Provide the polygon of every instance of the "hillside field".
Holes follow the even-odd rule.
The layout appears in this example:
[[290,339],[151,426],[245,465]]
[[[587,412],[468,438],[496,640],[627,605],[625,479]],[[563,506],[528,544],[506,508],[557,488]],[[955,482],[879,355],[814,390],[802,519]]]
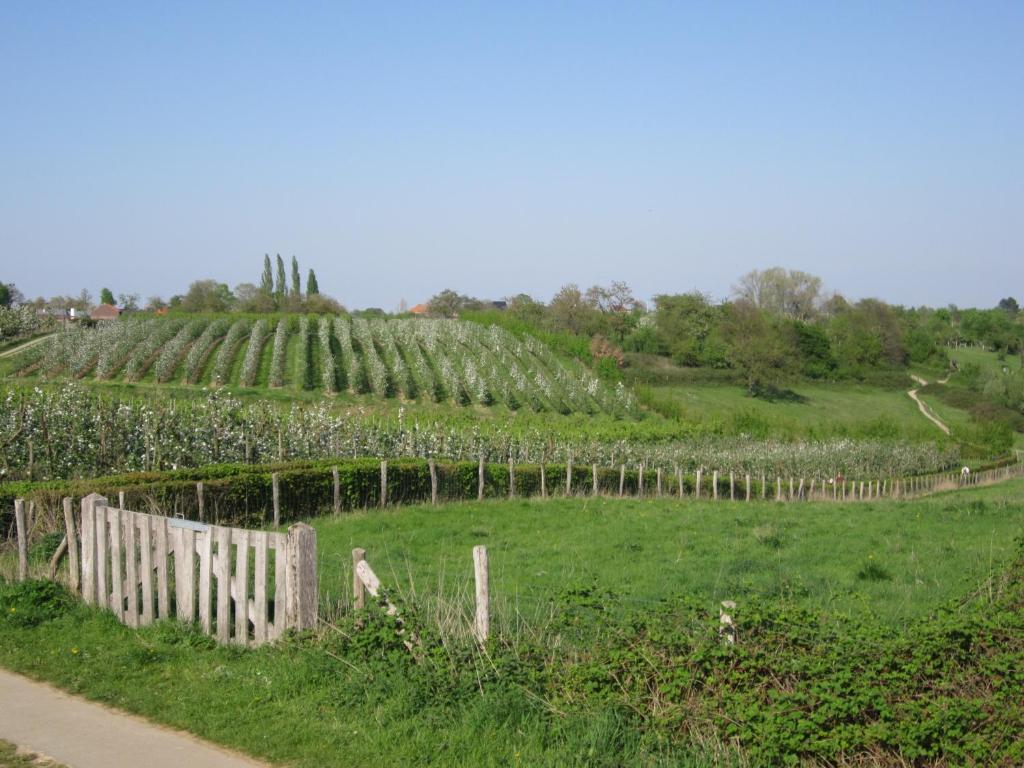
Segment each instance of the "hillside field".
[[57,333],[47,341],[5,361],[4,369],[11,375],[169,387],[215,387],[270,392],[369,395],[409,402],[440,403],[456,406],[501,406],[538,412],[628,415],[633,409],[632,397],[623,389],[612,389],[583,367],[559,357],[532,336],[517,337],[497,327],[453,320],[391,320],[312,315],[242,318],[209,316],[128,319]]

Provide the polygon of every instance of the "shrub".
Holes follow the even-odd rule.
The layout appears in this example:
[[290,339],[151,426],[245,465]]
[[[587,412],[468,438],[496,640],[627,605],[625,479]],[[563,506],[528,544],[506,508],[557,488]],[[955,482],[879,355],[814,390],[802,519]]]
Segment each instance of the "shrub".
[[61,586],[53,581],[43,580],[31,580],[0,587],[0,619],[20,628],[30,628],[59,617],[69,611],[74,604],[74,598]]

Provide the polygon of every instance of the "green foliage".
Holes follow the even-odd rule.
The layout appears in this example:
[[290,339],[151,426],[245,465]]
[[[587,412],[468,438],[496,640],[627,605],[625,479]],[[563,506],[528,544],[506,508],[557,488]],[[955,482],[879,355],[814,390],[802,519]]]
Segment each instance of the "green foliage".
[[276,274],[274,294],[280,308],[287,293],[287,288],[284,262],[280,254],[276,254]]
[[797,320],[790,323],[788,329],[792,336],[792,344],[799,356],[800,372],[809,379],[821,379],[831,376],[834,372],[837,365],[832,353],[827,333],[822,327]]
[[115,299],[113,294],[111,290],[107,287],[103,287],[100,292],[99,296],[99,300],[101,304],[106,304],[115,305]]
[[724,361],[724,352],[715,335],[720,321],[721,308],[713,306],[708,296],[695,292],[687,294],[655,296],[655,327],[661,343],[677,364],[687,366],[720,366]]
[[273,272],[269,255],[265,253],[263,271],[261,277],[260,289],[264,294],[269,295],[273,293],[274,289],[274,283]]
[[291,284],[290,295],[296,297],[300,297],[302,292],[301,289],[301,278],[297,259],[293,254],[291,262]]
[[60,585],[51,581],[32,580],[8,585],[0,585],[0,622],[19,628],[31,628],[53,620],[65,614],[74,603],[74,598]]

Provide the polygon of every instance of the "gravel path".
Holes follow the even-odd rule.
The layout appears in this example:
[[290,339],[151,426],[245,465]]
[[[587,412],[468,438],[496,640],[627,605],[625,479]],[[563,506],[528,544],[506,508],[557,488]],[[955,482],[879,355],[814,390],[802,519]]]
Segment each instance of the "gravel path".
[[[932,422],[947,435],[951,434],[948,426],[936,416],[931,411],[918,397],[918,388],[908,390],[907,394],[917,405],[921,413]],[[920,386],[927,386],[928,382],[919,376],[911,374],[911,378],[915,380]],[[944,383],[949,380],[948,378],[938,383]]]
[[147,721],[68,694],[52,687],[0,669],[0,738],[48,757],[71,768],[116,768],[120,766],[143,766],[153,768],[268,768],[266,764],[202,741],[188,734],[156,725]]

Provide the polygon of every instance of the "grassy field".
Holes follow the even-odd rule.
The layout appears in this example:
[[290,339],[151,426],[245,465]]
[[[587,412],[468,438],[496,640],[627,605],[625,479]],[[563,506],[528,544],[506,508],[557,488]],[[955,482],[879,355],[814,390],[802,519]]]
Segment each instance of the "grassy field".
[[894,626],[916,619],[944,601],[977,585],[995,567],[1006,562],[1014,550],[1014,537],[1024,534],[1024,507],[1020,504],[1024,484],[993,488],[967,497],[952,493],[906,503],[870,502],[854,505],[697,502],[688,501],[596,499],[514,500],[362,512],[315,520],[321,557],[321,593],[344,599],[349,588],[350,551],[361,546],[380,578],[402,592],[464,600],[472,590],[472,546],[488,546],[492,595],[507,620],[547,615],[552,599],[568,590],[596,586],[617,594],[617,608],[691,596],[712,606],[725,599],[741,600],[750,595],[788,597],[809,608],[862,616],[870,614]]
[[932,440],[942,436],[938,430],[923,417],[904,390],[850,384],[828,383],[794,385],[792,397],[769,400],[749,397],[742,387],[728,384],[710,385],[663,385],[640,388],[640,401],[668,416],[730,434],[739,433],[790,438],[846,436],[860,438],[901,438]]
[[[914,501],[856,505],[690,504],[597,500],[469,504],[375,512],[317,521],[327,622],[319,631],[256,650],[223,647],[177,623],[160,623],[136,632],[38,582],[21,588],[0,584],[0,665],[270,760],[298,766],[352,765],[585,766],[833,765],[844,760],[879,765],[982,764],[1013,765],[1021,753],[1015,735],[1024,716],[1019,698],[1024,622],[1013,539],[1024,528],[1024,481]],[[362,545],[386,585],[414,576],[419,596],[456,595],[471,575],[469,547],[482,541],[490,547],[493,593],[500,602],[535,587],[552,599],[547,623],[514,633],[507,626],[484,652],[468,642],[438,641],[425,600],[401,603],[424,648],[419,658],[407,652],[379,608],[357,616],[328,605],[350,582],[349,548]],[[740,642],[733,650],[718,639],[717,599],[737,599]],[[964,595],[974,595],[951,613],[937,609]]]

